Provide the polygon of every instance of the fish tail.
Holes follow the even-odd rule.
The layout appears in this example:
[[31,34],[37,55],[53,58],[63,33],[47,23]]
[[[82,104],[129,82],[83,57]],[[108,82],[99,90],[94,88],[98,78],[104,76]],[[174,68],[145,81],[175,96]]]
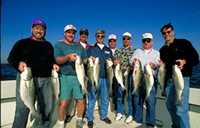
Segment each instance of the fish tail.
[[33,113],[31,113],[30,120],[30,122],[34,121],[32,120],[36,118],[41,118],[41,115],[37,112]]
[[134,95],[139,95],[136,93],[138,92],[133,90],[131,94]]
[[124,85],[122,88],[122,91],[128,90],[127,89]]
[[95,92],[96,90],[93,84],[92,86],[92,92]]
[[175,105],[183,106],[182,105],[182,104],[181,100],[179,100],[177,99],[175,103]]
[[151,102],[150,96],[146,96],[145,99],[145,101]]
[[88,93],[86,89],[82,89],[82,94],[85,95],[85,94],[88,95]]

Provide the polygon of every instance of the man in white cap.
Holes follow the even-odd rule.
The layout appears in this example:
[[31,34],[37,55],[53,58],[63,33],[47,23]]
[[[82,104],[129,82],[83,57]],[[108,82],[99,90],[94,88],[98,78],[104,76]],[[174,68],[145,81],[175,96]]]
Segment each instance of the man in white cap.
[[[112,112],[116,111],[117,109],[117,90],[116,86],[117,82],[115,76],[113,78],[112,90],[113,90],[111,95],[109,91],[109,96],[110,108]],[[112,51],[113,56],[116,49],[117,38],[115,34],[111,34],[110,36],[109,34],[108,41],[109,47]]]
[[[131,41],[131,34],[129,32],[125,32],[122,37],[123,43],[123,47],[120,48],[115,51],[114,58],[114,63],[115,67],[119,62],[123,77],[124,79],[124,75],[125,71],[130,69],[129,61],[132,55],[136,49],[132,46],[130,45]],[[127,94],[130,93],[131,93],[131,82],[129,82],[127,89],[128,90],[123,91],[121,86],[118,82],[117,87],[117,115],[115,119],[116,120],[118,121],[122,119],[125,114],[125,107],[124,107],[127,103],[127,98],[128,100],[128,115],[125,121],[126,122],[128,123],[132,121],[132,115],[133,113],[132,108],[132,104],[131,102],[132,98],[131,94]],[[130,74],[129,77],[130,79]],[[123,82],[125,82],[124,80]],[[128,89],[129,87],[129,91]],[[123,102],[124,100],[124,104]]]
[[[129,62],[133,67],[137,59],[140,60],[142,68],[143,73],[144,71],[144,65],[149,64],[153,72],[154,78],[157,70],[157,66],[159,66],[160,56],[159,51],[156,50],[152,48],[153,41],[153,37],[151,33],[145,33],[144,32],[142,41],[143,47],[144,48],[137,49],[132,56]],[[143,116],[143,104],[145,100],[146,92],[145,83],[143,78],[141,81],[141,86],[138,88],[137,93],[139,95],[135,95],[134,97],[133,104],[133,108],[135,112],[133,122],[129,123],[129,125],[136,127],[140,126],[142,122]],[[155,105],[156,99],[155,99],[157,82],[154,82],[154,84],[150,92],[150,100],[146,100],[146,108],[147,106],[146,115],[146,123],[147,127],[152,128],[155,126]]]
[[82,92],[81,86],[80,86],[75,69],[75,62],[77,58],[78,54],[80,56],[83,61],[84,64],[87,64],[87,55],[86,51],[82,46],[78,44],[73,41],[75,37],[76,29],[73,25],[66,25],[65,29],[64,27],[64,32],[65,40],[61,42],[56,42],[55,46],[54,47],[54,56],[58,65],[60,65],[60,71],[59,76],[61,88],[60,89],[60,104],[58,110],[59,119],[58,124],[59,124],[59,128],[64,128],[64,117],[66,116],[67,108],[71,95],[72,91],[74,97],[77,101],[77,111],[78,111],[77,115],[77,119],[76,126],[80,128],[81,126],[82,128],[85,123],[82,118],[83,118],[83,114],[85,107],[84,102],[85,104],[85,101],[81,92]]

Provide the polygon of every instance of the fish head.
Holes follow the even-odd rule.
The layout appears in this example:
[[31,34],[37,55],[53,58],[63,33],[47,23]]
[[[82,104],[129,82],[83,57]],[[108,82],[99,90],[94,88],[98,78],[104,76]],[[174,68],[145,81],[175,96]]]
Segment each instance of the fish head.
[[96,57],[94,62],[95,64],[99,64],[100,62],[99,57]]
[[93,67],[94,65],[92,58],[88,58],[88,66]]
[[106,60],[106,64],[108,67],[112,67],[113,66],[113,62],[110,60]]

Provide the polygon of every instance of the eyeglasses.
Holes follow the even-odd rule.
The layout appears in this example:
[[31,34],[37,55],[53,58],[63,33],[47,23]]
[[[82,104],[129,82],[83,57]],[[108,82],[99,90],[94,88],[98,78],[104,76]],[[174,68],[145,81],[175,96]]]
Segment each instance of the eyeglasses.
[[80,34],[80,35],[84,35],[88,36],[88,33],[84,32],[83,32],[81,33]]
[[116,42],[116,40],[109,40],[109,42]]
[[166,35],[166,33],[170,34],[171,32],[172,31],[168,31],[166,32],[162,32],[162,35]]
[[106,36],[102,35],[103,36],[98,35],[95,37],[100,38],[100,37],[103,38]]
[[33,27],[35,31],[36,30],[45,31],[45,28],[39,27]]
[[151,41],[151,39],[142,39],[142,42],[145,43],[145,42],[150,43]]
[[123,38],[123,40],[130,40],[132,38]]

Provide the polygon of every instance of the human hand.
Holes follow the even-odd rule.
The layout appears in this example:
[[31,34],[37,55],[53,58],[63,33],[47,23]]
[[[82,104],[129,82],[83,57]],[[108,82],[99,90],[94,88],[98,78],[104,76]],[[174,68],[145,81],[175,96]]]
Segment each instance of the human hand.
[[121,62],[118,60],[114,60],[114,65],[116,65]]
[[54,64],[53,67],[54,70],[56,70],[56,72],[59,72],[59,66],[56,64]]
[[132,62],[132,63],[134,66],[137,60],[137,58],[134,58]]
[[18,69],[21,73],[22,72],[24,71],[24,67],[27,67],[26,63],[21,61],[19,64]]
[[77,54],[75,53],[69,53],[71,54],[67,54],[69,60],[73,62],[76,61],[77,57]]
[[175,61],[179,63],[178,68],[181,69],[183,68],[184,64],[186,64],[186,60],[182,59],[179,59]]

